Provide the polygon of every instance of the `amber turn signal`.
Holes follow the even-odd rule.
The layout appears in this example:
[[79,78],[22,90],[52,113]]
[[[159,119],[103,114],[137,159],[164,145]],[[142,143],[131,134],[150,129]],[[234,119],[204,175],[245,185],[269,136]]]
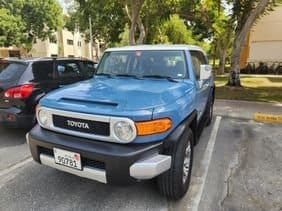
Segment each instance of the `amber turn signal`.
[[160,119],[149,121],[139,122],[135,122],[136,127],[137,131],[137,135],[140,136],[149,135],[166,132],[166,131],[170,129],[172,125],[172,121],[168,118],[162,118],[164,119]]

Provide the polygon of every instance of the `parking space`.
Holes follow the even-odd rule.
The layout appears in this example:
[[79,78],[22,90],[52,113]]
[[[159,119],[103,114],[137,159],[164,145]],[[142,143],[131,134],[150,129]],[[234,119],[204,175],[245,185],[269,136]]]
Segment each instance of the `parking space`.
[[[29,160],[29,152],[24,140],[25,131],[20,130],[0,128],[0,210],[192,210],[196,208],[200,210],[280,210],[282,206],[282,180],[281,176],[282,168],[282,142],[281,125],[257,123],[250,121],[226,118],[221,118],[213,149],[209,149],[214,124],[204,130],[199,143],[195,149],[195,153],[192,180],[189,191],[182,200],[175,202],[169,202],[158,194],[154,181],[143,182],[132,186],[122,187],[101,184],[90,180],[81,178],[43,166],[37,164]],[[212,151],[210,162],[204,160],[209,156],[204,156],[208,150]],[[24,163],[17,168],[11,169],[12,164]],[[203,183],[203,189],[201,194],[198,193]],[[206,168],[208,170],[205,177]]]
[[0,127],[0,171],[8,168],[20,162],[28,157],[30,157],[28,147],[26,143],[25,142],[25,135],[27,131],[22,129],[15,129],[9,128],[11,129]]

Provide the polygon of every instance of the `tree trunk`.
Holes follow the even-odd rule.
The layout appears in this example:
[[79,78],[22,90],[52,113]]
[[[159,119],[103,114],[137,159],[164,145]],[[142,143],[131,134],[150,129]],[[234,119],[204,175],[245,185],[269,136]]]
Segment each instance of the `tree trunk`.
[[135,5],[134,0],[131,0],[131,25],[129,31],[129,45],[135,45],[135,33],[137,21],[138,16],[137,18],[136,3]]
[[[233,49],[231,59],[231,68],[230,73],[229,80],[227,85],[232,86],[241,86],[240,79],[240,58],[241,52],[245,43],[249,32],[254,23],[265,10],[266,7],[270,1],[268,0],[260,0],[257,5],[249,15],[247,19],[243,25],[240,29],[236,31],[235,36],[233,47]],[[238,21],[242,21],[244,20],[240,20]]]
[[143,24],[138,24],[138,22],[142,23],[140,17],[140,13],[144,0],[132,0],[130,1],[131,5],[131,15],[129,14],[127,6],[126,7],[127,13],[129,17],[131,23],[129,31],[129,45],[134,45],[136,44],[135,35],[137,26],[138,26],[140,33],[140,35],[138,41],[139,42],[143,41],[145,36],[143,33],[145,30]]
[[63,32],[61,28],[57,33],[58,39],[57,41],[58,45],[57,43],[58,49],[58,57],[64,57],[64,49],[65,51],[63,44]]
[[[240,59],[241,51],[243,47],[245,41],[246,40],[239,36],[238,35],[237,37],[235,33],[235,38],[233,48],[231,59],[231,67],[228,84],[226,85],[233,86],[241,86],[240,77]],[[245,34],[244,36],[246,36]]]
[[229,27],[227,35],[226,40],[218,40],[218,44],[217,46],[219,54],[219,72],[220,74],[224,74],[225,71],[226,59],[229,47],[230,47],[232,38],[232,29],[230,28]]
[[223,48],[225,49],[220,49],[219,52],[219,67],[218,71],[220,74],[224,74],[225,70],[225,65],[226,61],[227,51],[228,48]]
[[215,44],[214,47],[213,52],[214,50],[213,55],[213,68],[215,68],[216,62],[216,57],[217,47]]
[[138,28],[140,33],[139,32],[139,37],[137,41],[137,44],[143,44],[144,42],[144,41],[146,34],[145,28],[142,22],[140,16],[137,21]]

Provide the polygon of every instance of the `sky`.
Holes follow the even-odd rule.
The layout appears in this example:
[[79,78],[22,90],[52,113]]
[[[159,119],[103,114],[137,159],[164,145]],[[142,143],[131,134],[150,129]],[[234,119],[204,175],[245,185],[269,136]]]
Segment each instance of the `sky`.
[[74,1],[72,0],[58,0],[59,3],[63,9],[64,13],[67,13],[67,9],[69,5]]
[[[67,13],[67,10],[70,5],[75,1],[72,0],[58,0],[59,4],[62,6],[64,13]],[[222,0],[223,6],[224,4],[225,12],[226,14],[230,14],[231,12],[232,6],[229,4],[227,4],[226,0]]]

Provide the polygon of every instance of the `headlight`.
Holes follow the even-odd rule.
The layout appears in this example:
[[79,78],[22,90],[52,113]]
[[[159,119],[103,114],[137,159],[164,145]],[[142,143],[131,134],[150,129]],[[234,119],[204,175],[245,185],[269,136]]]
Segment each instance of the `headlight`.
[[38,116],[37,114],[38,121],[40,124],[41,125],[46,127],[48,123],[49,117],[49,115],[47,111],[42,109],[43,110],[39,110],[38,112]]
[[128,122],[124,121],[119,121],[115,123],[113,129],[114,129],[114,133],[115,135],[120,141],[125,142],[129,142],[133,140],[136,136],[136,131],[135,127]]

